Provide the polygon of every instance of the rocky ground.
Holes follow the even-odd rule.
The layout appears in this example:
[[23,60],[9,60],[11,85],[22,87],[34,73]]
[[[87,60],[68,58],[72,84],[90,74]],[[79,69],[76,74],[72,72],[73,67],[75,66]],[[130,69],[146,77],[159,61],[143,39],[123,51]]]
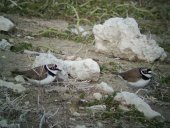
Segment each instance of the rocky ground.
[[[13,32],[7,35],[3,33],[0,34],[1,38],[6,38],[16,46],[19,42],[33,44],[29,50],[35,50],[41,52],[47,52],[47,50],[51,50],[57,58],[65,59],[70,56],[80,57],[83,59],[88,58],[92,58],[99,63],[101,70],[100,79],[96,82],[82,81],[78,81],[71,79],[67,82],[62,83],[53,83],[53,86],[43,87],[37,87],[33,85],[24,85],[27,90],[26,92],[19,94],[5,88],[1,87],[0,100],[1,107],[0,108],[0,114],[1,124],[5,119],[9,124],[17,126],[19,123],[21,128],[36,128],[41,126],[45,128],[50,126],[50,128],[72,128],[77,127],[86,128],[128,128],[132,127],[139,128],[151,127],[156,128],[162,127],[166,128],[170,127],[170,101],[169,96],[170,87],[169,83],[170,75],[170,57],[168,52],[168,57],[165,62],[159,62],[149,63],[137,61],[133,62],[124,60],[107,55],[95,52],[94,47],[92,43],[85,44],[81,43],[77,43],[73,41],[64,39],[60,39],[60,37],[42,37],[39,32],[48,28],[53,28],[62,30],[66,30],[69,24],[65,21],[59,20],[44,20],[36,18],[26,18],[15,15],[9,15],[8,17],[13,20],[16,25],[16,30]],[[140,91],[139,95],[144,98],[147,103],[149,103],[154,110],[159,112],[164,116],[165,120],[163,121],[153,120],[149,121],[144,118],[143,115],[132,108],[131,112],[123,112],[117,109],[117,103],[113,102],[113,100],[106,98],[105,100],[99,101],[94,100],[93,93],[101,91],[89,87],[97,83],[105,82],[113,87],[115,92],[124,91],[136,92],[138,90],[127,86],[121,80],[121,79],[111,74],[111,71],[125,71],[132,68],[141,67],[151,67],[156,74],[150,85],[146,87],[144,91]],[[11,75],[11,71],[17,68],[23,69],[30,68],[34,59],[35,58],[20,52],[4,51],[0,50],[0,71],[1,79],[9,81],[14,81],[14,76]],[[89,106],[96,105],[99,104],[105,104],[109,107],[112,106],[112,111],[101,112],[97,112],[81,109],[84,106]],[[80,103],[80,99],[86,99],[89,103]],[[86,86],[86,88],[82,87]]]

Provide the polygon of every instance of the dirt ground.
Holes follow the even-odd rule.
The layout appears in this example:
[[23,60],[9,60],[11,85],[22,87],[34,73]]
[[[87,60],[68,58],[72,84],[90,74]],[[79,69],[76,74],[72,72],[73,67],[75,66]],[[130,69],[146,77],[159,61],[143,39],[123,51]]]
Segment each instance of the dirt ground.
[[[35,128],[39,127],[40,122],[44,119],[46,123],[41,126],[45,128],[49,126],[56,128],[73,128],[78,125],[84,125],[88,128],[131,128],[129,127],[141,128],[150,127],[143,124],[132,119],[129,120],[125,118],[119,120],[115,120],[108,118],[102,120],[100,113],[94,113],[79,109],[79,104],[76,103],[82,97],[89,100],[93,99],[91,91],[86,91],[82,89],[79,89],[79,86],[84,85],[90,86],[103,81],[112,86],[115,91],[126,91],[135,92],[138,90],[133,88],[129,87],[125,84],[117,77],[106,71],[101,73],[100,78],[97,82],[93,82],[79,81],[69,80],[72,82],[60,83],[54,83],[53,86],[45,87],[36,87],[32,85],[24,85],[28,90],[23,94],[16,94],[6,89],[2,88],[0,90],[1,102],[5,100],[7,94],[11,101],[15,100],[15,102],[8,104],[8,106],[1,114],[3,113],[3,117],[9,118],[11,122],[15,120],[16,121],[12,123],[20,123],[22,128]],[[106,65],[108,69],[112,69],[113,65],[109,65],[110,63],[114,63],[119,71],[125,71],[132,68],[137,67],[151,67],[156,74],[150,85],[145,88],[148,91],[142,91],[138,94],[142,97],[149,103],[154,110],[160,112],[164,116],[166,121],[170,122],[170,105],[169,101],[160,100],[165,96],[169,97],[170,86],[160,82],[161,77],[170,75],[170,57],[168,53],[168,59],[164,62],[147,63],[138,61],[134,62],[118,59],[111,56],[102,54],[95,52],[93,44],[87,44],[77,43],[73,41],[67,40],[63,40],[56,38],[39,37],[29,38],[30,33],[33,35],[42,30],[48,28],[52,28],[66,30],[69,24],[65,21],[59,20],[44,20],[36,18],[27,18],[16,16],[8,16],[13,20],[16,25],[16,31],[10,35],[10,40],[14,40],[14,44],[18,42],[27,42],[31,43],[35,47],[41,46],[42,49],[47,47],[58,52],[54,53],[57,58],[63,59],[68,56],[74,56],[84,58],[92,58],[98,62],[100,66]],[[6,51],[0,51],[0,64],[1,78],[2,78],[8,81],[13,81],[14,79],[12,75],[11,76],[11,71],[17,68],[23,69],[30,68],[34,58],[22,53],[18,53]],[[79,116],[72,114],[75,112],[79,112],[81,114]],[[42,118],[46,113],[48,118]],[[9,113],[10,108],[16,111],[10,112]],[[163,127],[169,127],[167,124]]]

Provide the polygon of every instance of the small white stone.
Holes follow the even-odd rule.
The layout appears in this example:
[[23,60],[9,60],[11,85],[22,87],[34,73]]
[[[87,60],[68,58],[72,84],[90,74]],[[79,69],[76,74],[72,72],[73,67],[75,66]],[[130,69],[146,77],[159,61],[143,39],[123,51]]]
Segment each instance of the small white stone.
[[102,96],[102,94],[100,93],[94,93],[93,96],[95,99],[100,100],[101,100]]
[[71,31],[72,33],[77,34],[75,35],[81,34],[82,37],[85,37],[90,34],[90,31],[86,31],[84,27],[82,26],[77,27],[79,28],[72,28]]
[[26,36],[23,38],[31,40],[35,38],[30,36]]
[[8,40],[2,39],[0,42],[0,49],[5,50],[10,50],[11,46],[14,46],[7,41]]
[[130,110],[127,108],[128,107],[120,104],[119,107],[119,109],[123,110],[124,112],[128,112]]
[[70,118],[71,121],[76,121],[76,119],[74,118]]
[[1,57],[5,59],[6,57],[7,56],[3,56]]
[[6,128],[4,127],[8,127],[7,120],[4,119],[0,121],[0,126]]
[[92,105],[94,106],[87,107],[85,108],[93,111],[105,111],[106,109],[106,105]]
[[17,37],[21,37],[21,34],[17,34]]
[[9,31],[14,28],[14,24],[8,19],[2,16],[0,16],[0,31]]
[[28,101],[26,101],[25,104],[27,106],[31,103]]
[[114,91],[112,87],[106,83],[105,82],[101,82],[101,83],[96,85],[97,88],[101,89],[106,92],[109,93],[113,93]]
[[15,78],[16,82],[25,83],[25,81],[22,75],[17,75]]
[[73,112],[73,116],[78,116],[76,117],[80,116],[80,113],[76,112]]
[[97,122],[97,124],[98,128],[103,128],[104,126],[101,122]]
[[86,128],[86,126],[84,125],[78,125],[74,128]]

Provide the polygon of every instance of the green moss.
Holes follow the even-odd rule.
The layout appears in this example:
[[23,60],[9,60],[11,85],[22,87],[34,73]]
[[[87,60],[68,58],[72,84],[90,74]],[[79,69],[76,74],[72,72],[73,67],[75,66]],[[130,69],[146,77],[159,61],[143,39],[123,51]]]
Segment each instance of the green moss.
[[93,42],[93,36],[92,34],[86,37],[81,36],[81,34],[77,35],[73,33],[72,33],[69,31],[68,30],[64,31],[51,28],[48,28],[48,29],[41,31],[36,34],[36,36],[51,37],[53,37],[61,39],[67,39],[72,40],[78,42],[85,43],[89,43]]
[[92,106],[101,104],[102,102],[98,100],[94,100],[90,102],[87,102],[85,106]]
[[153,93],[153,96],[159,100],[162,101],[166,102],[170,102],[170,95],[168,87],[165,86],[167,86],[166,84],[163,88],[161,85],[161,87],[156,89]]
[[170,85],[170,75],[166,75],[168,76],[163,76],[161,79],[161,83],[163,83],[169,85]]
[[115,93],[111,94],[106,97],[105,97],[100,100],[94,100],[90,102],[87,102],[86,106],[90,106],[102,104],[105,104],[108,109],[109,109],[113,106],[118,106],[118,102],[117,102],[113,100],[116,94],[116,91]]
[[22,42],[22,43],[15,44],[11,49],[12,52],[20,52],[26,49],[28,50],[32,50],[33,48],[32,44],[30,43],[26,43]]
[[122,67],[118,64],[114,62],[108,62],[104,63],[100,66],[101,72],[102,73],[114,72],[119,71]]
[[52,28],[48,28],[48,29],[41,31],[37,34],[37,35],[45,37],[57,37],[64,38],[68,38],[69,34],[67,32],[58,30]]
[[[78,17],[77,18],[77,13],[79,16],[79,20],[83,21],[87,21],[88,20],[92,22],[100,21],[100,22],[110,17],[120,16],[121,17],[131,16],[137,19],[153,19],[157,18],[161,19],[163,18],[165,19],[169,17],[169,12],[168,14],[169,7],[167,2],[157,2],[153,1],[148,4],[147,2],[143,2],[142,6],[139,2],[133,2],[130,0],[108,1],[110,2],[103,0],[73,0],[75,1],[67,0],[62,0],[54,1],[50,0],[46,1],[42,1],[42,0],[31,2],[27,0],[18,1],[14,2],[17,4],[14,4],[9,1],[7,1],[3,0],[0,5],[1,6],[0,10],[1,12],[10,13],[19,13],[22,15],[38,16],[42,17],[55,18],[61,18],[68,19],[71,21],[76,21]],[[12,4],[13,6],[10,5]]]
[[169,42],[165,42],[165,43],[159,45],[163,48],[164,48],[164,50],[170,53],[170,46]]
[[79,97],[81,98],[79,99],[84,99],[85,95],[84,91],[83,93],[81,93]]

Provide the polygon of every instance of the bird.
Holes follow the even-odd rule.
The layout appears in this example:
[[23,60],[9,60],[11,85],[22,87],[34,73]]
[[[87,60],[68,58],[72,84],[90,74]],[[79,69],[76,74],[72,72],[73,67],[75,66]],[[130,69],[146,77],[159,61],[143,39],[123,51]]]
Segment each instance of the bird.
[[62,71],[62,70],[58,68],[56,64],[46,64],[48,65],[44,65],[33,68],[28,70],[22,71],[18,71],[18,69],[17,69],[13,71],[12,70],[12,74],[22,75],[25,80],[32,84],[41,85],[45,85],[49,84],[55,80],[56,78],[57,73]]
[[130,70],[123,72],[120,73],[114,72],[111,74],[115,74],[119,76],[129,85],[134,87],[141,88],[149,84],[150,81],[152,77],[152,70],[149,68],[139,67],[141,68],[134,68]]

